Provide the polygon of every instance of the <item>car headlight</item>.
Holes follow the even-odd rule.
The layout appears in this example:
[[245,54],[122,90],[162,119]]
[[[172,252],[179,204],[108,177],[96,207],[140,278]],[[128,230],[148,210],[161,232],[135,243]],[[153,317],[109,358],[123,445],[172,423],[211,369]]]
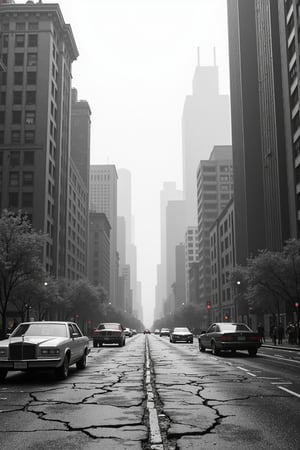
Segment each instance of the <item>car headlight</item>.
[[53,356],[58,355],[60,354],[60,350],[56,348],[42,348],[41,351],[41,355],[46,356],[46,355]]
[[9,354],[8,353],[6,348],[0,348],[0,357],[5,357]]

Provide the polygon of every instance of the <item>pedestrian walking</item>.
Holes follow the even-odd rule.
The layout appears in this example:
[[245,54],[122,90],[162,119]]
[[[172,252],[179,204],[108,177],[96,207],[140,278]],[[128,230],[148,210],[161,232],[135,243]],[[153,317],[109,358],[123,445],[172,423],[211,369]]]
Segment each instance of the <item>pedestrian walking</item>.
[[259,323],[257,329],[258,333],[260,337],[260,342],[262,345],[263,341],[265,344],[265,331],[263,326],[262,323]]
[[287,327],[286,330],[288,337],[288,343],[291,344],[295,344],[296,336],[296,330],[294,324],[291,322],[289,322]]
[[271,335],[272,340],[274,345],[277,345],[278,331],[278,329],[276,325],[275,324],[272,328]]
[[282,344],[283,343],[284,333],[284,328],[282,323],[280,321],[278,328],[278,344]]

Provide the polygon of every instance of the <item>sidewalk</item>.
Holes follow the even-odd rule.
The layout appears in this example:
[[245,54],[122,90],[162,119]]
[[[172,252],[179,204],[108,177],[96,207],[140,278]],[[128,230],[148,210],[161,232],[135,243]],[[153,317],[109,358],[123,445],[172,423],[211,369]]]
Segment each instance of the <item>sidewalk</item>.
[[279,349],[290,350],[299,351],[300,353],[300,346],[297,344],[290,344],[284,339],[282,344],[280,344],[274,345],[273,340],[272,342],[271,338],[266,338],[265,343],[262,344],[262,347],[281,348]]

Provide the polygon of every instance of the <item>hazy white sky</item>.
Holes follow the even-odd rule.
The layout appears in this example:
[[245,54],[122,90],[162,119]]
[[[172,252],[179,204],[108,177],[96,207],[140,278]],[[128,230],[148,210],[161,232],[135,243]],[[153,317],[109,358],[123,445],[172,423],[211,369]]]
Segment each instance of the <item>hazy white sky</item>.
[[[197,60],[197,47],[200,47],[200,65],[213,65],[213,47],[216,47],[220,78],[220,93],[229,93],[227,23],[226,0],[58,0],[65,20],[71,25],[80,55],[73,65],[73,87],[77,88],[79,98],[89,101],[92,112],[91,145],[91,164],[115,164],[117,169],[126,168],[132,173],[132,207],[135,218],[135,240],[138,258],[138,278],[142,283],[142,296],[145,326],[151,326],[155,298],[156,266],[160,261],[160,215],[159,195],[164,181],[176,181],[180,189],[182,185],[181,120],[185,96],[191,93],[192,80]],[[200,155],[199,159],[207,159],[210,155]],[[54,0],[43,0],[43,3],[54,3]]]

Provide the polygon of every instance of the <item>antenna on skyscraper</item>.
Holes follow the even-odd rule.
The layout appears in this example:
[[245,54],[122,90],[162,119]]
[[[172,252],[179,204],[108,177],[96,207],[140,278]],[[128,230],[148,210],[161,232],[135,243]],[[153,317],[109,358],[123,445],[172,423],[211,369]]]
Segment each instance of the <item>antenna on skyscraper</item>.
[[213,52],[214,66],[216,66],[216,47],[213,47]]
[[201,48],[197,47],[197,65],[200,66],[200,49]]

